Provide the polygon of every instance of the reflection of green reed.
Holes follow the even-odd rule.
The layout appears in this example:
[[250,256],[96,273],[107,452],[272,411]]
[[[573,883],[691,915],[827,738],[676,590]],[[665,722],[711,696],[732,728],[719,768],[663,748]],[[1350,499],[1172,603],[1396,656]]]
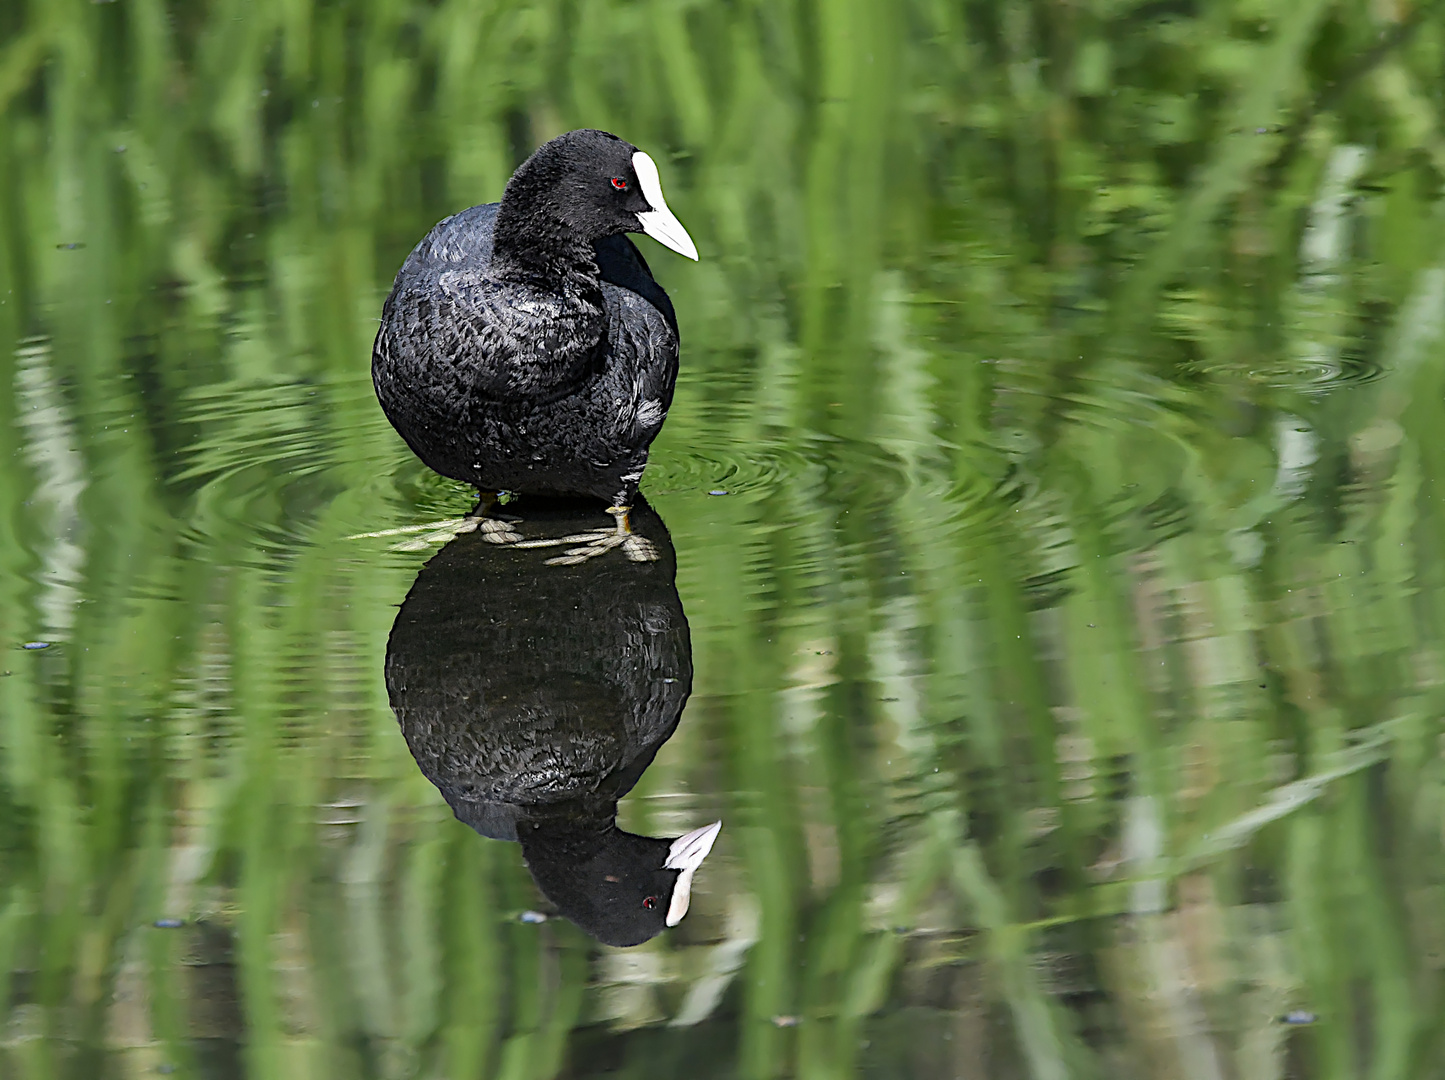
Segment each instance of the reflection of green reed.
[[[1445,282],[1437,192],[1444,169],[1439,8],[1309,0],[1187,4],[577,3],[217,1],[207,6],[34,0],[0,9],[0,318],[9,422],[0,426],[0,620],[7,643],[50,635],[66,645],[5,660],[0,696],[0,1073],[31,1078],[205,1067],[244,1031],[247,1076],[548,1076],[634,1051],[632,1073],[815,1077],[944,1073],[920,1046],[948,1031],[963,1073],[986,1052],[998,1074],[1232,1076],[1422,1077],[1441,1056],[1443,597],[1437,491]],[[633,976],[568,930],[505,921],[533,897],[516,856],[457,827],[404,755],[379,688],[383,637],[410,570],[340,537],[460,503],[459,493],[395,495],[418,475],[377,417],[364,372],[379,297],[406,248],[444,211],[495,196],[520,154],[556,130],[605,126],[665,157],[670,199],[705,253],[697,268],[654,258],[682,313],[689,356],[658,460],[711,446],[746,469],[753,449],[804,463],[744,500],[657,495],[677,539],[698,654],[698,697],[642,791],[717,791],[729,837],[688,931],[725,937],[717,946],[657,943]],[[727,1019],[619,1043],[584,1021],[708,1016]],[[1273,1019],[1292,1006],[1319,1013],[1319,1025],[1291,1038]],[[202,915],[206,931],[152,930],[152,918]]]

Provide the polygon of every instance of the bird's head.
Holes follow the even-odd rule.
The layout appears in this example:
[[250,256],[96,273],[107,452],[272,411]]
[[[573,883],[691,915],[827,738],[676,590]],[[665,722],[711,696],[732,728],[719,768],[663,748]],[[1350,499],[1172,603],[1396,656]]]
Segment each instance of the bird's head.
[[559,227],[579,246],[625,232],[642,232],[689,259],[698,260],[697,249],[687,231],[666,205],[656,164],[649,155],[616,136],[598,130],[584,129],[565,133],[542,145],[519,167],[507,185],[499,213],[498,228],[507,247],[514,249],[530,244],[544,248]]
[[694,875],[710,851],[722,825],[720,821],[695,830],[673,840],[637,836],[613,827],[589,843],[579,844],[575,836],[555,832],[543,824],[517,830],[526,860],[536,883],[561,914],[606,945],[625,946],[639,945],[680,922],[689,907]]

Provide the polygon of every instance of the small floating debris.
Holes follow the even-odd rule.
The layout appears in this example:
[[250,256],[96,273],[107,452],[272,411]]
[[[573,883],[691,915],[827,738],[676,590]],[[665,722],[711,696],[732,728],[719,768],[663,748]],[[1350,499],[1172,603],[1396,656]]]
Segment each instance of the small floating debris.
[[184,927],[185,923],[183,919],[169,918],[157,919],[153,924],[154,928],[165,929],[178,929]]
[[1293,1010],[1281,1016],[1278,1020],[1283,1024],[1299,1026],[1314,1024],[1318,1019],[1317,1014],[1304,1010]]
[[55,246],[59,250],[74,250],[83,249],[86,245],[82,242],[71,242],[67,243],[60,243]]
[[794,1015],[776,1015],[771,1018],[771,1022],[778,1028],[789,1028],[797,1026],[801,1021],[801,1017]]
[[531,924],[539,924],[547,922],[550,917],[544,913],[533,910],[527,910],[520,913],[518,917],[522,923]]
[[727,496],[730,492],[725,489],[714,489],[707,492],[711,496]]
[[21,649],[30,651],[41,650],[51,647],[52,643],[45,641],[30,641],[22,644]]

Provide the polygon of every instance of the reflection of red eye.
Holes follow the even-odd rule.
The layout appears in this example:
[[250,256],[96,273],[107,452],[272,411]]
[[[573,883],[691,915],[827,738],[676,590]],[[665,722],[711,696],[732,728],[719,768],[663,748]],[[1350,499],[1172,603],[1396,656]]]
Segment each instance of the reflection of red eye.
[[642,902],[645,909],[652,910],[658,906],[658,897],[654,896],[648,896]]
[[611,183],[614,188],[618,190],[624,190],[628,187],[626,179],[615,177],[611,179]]

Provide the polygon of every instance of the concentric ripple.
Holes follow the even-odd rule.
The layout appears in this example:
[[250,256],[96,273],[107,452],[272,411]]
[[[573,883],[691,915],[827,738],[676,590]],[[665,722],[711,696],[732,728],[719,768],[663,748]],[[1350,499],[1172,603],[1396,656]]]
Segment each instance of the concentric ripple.
[[201,550],[222,541],[245,561],[271,562],[290,555],[319,536],[344,529],[340,517],[365,525],[393,513],[385,508],[401,501],[426,512],[458,513],[460,486],[430,475],[413,479],[409,458],[371,399],[369,383],[359,380],[320,380],[253,384],[219,383],[193,392],[181,423],[196,435],[183,451],[170,483],[189,492],[192,504],[180,523],[183,541]]
[[745,451],[738,447],[714,445],[700,448],[676,449],[660,447],[653,450],[643,483],[644,489],[652,496],[660,498],[675,494],[720,492],[733,496],[764,496],[778,490],[803,473],[809,466],[809,459],[799,452],[778,446],[755,448]]
[[1253,368],[1249,373],[1251,379],[1270,388],[1290,390],[1310,394],[1320,394],[1341,388],[1366,384],[1376,381],[1385,374],[1384,368],[1373,360],[1356,357],[1340,357],[1335,359],[1311,358],[1285,361]]

